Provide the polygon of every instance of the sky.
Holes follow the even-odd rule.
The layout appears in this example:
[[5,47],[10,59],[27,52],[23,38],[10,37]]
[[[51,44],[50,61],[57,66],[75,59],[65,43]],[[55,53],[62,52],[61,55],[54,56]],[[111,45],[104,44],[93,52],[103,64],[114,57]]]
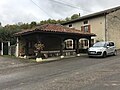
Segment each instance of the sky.
[[64,19],[64,18],[72,16],[74,14],[79,14],[82,16],[92,13],[104,10],[106,9],[115,7],[120,5],[120,0],[0,0],[0,21],[2,24],[2,26],[9,24],[17,24],[18,22],[29,23],[33,21],[40,22],[42,20],[46,20],[50,18],[53,19]]

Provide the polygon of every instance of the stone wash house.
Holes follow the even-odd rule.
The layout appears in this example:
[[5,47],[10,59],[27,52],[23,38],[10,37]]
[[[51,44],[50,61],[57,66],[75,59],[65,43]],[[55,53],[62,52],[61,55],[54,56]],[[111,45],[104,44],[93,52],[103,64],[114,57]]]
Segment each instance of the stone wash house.
[[[114,41],[116,45],[117,49],[120,49],[120,6],[117,7],[109,9],[99,12],[95,13],[80,17],[80,18],[66,22],[61,25],[63,25],[69,27],[78,29],[83,32],[88,32],[97,34],[96,35],[96,37],[92,37],[91,43],[93,44],[94,43],[100,41]],[[87,48],[88,44],[89,43],[87,39],[82,39],[78,42],[80,42],[83,48]]]
[[[46,24],[44,25],[38,26],[34,28],[22,31],[15,34],[15,35],[17,38],[16,55],[17,57],[22,56],[36,56],[37,49],[36,51],[35,45],[39,42],[43,44],[44,46],[44,47],[41,51],[42,54],[46,56],[47,54],[47,57],[52,56],[62,56],[74,54],[79,54],[79,39],[84,38],[88,39],[89,41],[90,42],[91,42],[91,38],[92,36],[96,36],[95,34],[87,32],[80,32],[80,30],[73,28],[66,27],[62,25],[50,24]],[[72,40],[73,40],[72,44],[71,41],[68,43],[66,43],[66,39],[67,41]],[[89,43],[89,47],[91,44],[92,43]]]

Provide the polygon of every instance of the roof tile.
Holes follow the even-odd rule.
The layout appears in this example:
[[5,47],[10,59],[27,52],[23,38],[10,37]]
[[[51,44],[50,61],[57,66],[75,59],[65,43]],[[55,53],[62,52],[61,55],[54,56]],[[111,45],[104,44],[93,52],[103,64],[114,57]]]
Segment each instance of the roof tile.
[[23,34],[36,31],[50,32],[54,32],[58,33],[56,32],[62,33],[66,33],[71,34],[69,33],[73,34],[86,34],[91,35],[95,36],[95,34],[86,32],[86,33],[85,32],[81,32],[80,30],[73,28],[66,27],[62,25],[52,24],[47,24],[39,26],[38,26],[32,29],[25,30],[17,33],[14,35],[18,36],[22,34]]

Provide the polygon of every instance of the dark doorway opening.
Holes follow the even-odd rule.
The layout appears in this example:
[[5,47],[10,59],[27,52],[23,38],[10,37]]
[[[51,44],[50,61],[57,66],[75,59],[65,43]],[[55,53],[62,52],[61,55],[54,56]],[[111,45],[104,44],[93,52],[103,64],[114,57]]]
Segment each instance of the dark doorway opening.
[[8,42],[3,42],[3,55],[8,55]]

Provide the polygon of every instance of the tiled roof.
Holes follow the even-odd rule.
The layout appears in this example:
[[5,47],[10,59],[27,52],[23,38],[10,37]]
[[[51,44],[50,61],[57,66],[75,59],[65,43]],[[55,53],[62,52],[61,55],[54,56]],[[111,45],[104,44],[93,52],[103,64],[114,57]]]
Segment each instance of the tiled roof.
[[73,34],[79,34],[86,35],[95,36],[95,34],[86,32],[85,34],[85,32],[81,32],[80,30],[73,28],[66,27],[62,25],[50,24],[46,24],[44,25],[38,26],[32,29],[22,31],[15,34],[16,36],[28,34],[33,32],[37,32],[35,31],[40,32],[47,32],[60,33]]

